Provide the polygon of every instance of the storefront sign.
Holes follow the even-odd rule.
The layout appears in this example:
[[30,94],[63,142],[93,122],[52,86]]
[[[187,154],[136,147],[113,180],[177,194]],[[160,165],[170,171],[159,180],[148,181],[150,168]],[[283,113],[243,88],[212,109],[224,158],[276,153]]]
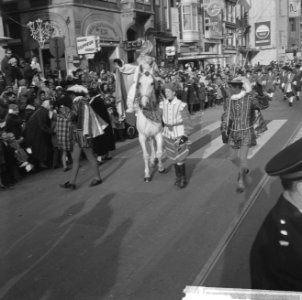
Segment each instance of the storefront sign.
[[288,14],[289,18],[300,17],[301,15],[301,0],[289,0]]
[[261,22],[255,23],[255,46],[269,46],[271,43],[271,28],[270,21],[265,21],[267,22]]
[[224,6],[224,4],[220,1],[216,0],[218,1],[211,1],[208,5],[206,10],[208,15],[211,17],[215,17],[218,16],[221,12]]
[[77,50],[79,55],[85,55],[83,54],[93,53],[97,52],[96,37],[94,36],[87,36],[83,37],[77,37]]
[[114,27],[114,26],[109,23],[105,21],[97,21],[88,25],[87,29],[86,30],[86,35],[88,36],[92,36],[92,35],[101,37],[100,38],[100,40],[109,41],[119,41],[119,36]]
[[133,51],[138,49],[141,48],[142,44],[142,40],[137,40],[133,41],[124,41],[123,44],[124,50],[129,51]]
[[176,50],[175,46],[168,46],[170,47],[166,47],[166,56],[175,56],[176,52]]

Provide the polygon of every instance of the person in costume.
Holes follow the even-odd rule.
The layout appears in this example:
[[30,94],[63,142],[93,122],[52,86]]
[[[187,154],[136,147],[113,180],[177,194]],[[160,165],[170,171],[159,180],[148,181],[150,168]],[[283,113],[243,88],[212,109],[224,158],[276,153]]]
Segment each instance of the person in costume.
[[273,99],[275,91],[276,77],[271,66],[270,65],[267,69],[267,73],[268,72],[266,76],[266,83],[264,87],[264,90],[271,99]]
[[300,69],[302,67],[298,64],[296,64],[295,67],[295,74],[293,80],[293,88],[297,102],[298,101],[300,100],[300,96],[302,84],[302,73]]
[[295,73],[294,75],[293,70],[291,67],[287,67],[287,71],[288,70],[286,82],[284,88],[286,94],[287,100],[288,98],[288,103],[290,107],[293,106],[294,99],[295,97],[294,85],[294,81]]
[[[114,60],[118,69],[120,73],[134,76],[129,77],[133,80],[127,94],[127,108],[126,113],[133,113],[137,104],[135,100],[136,100],[138,84],[140,73],[148,72],[158,80],[162,80],[159,75],[159,70],[154,57],[151,56],[152,51],[153,47],[152,43],[148,40],[143,41],[141,48],[138,51],[141,53],[137,59],[137,65],[123,64],[122,60],[118,59]],[[117,95],[117,104],[119,99]]]
[[187,184],[185,160],[189,154],[190,142],[188,139],[193,129],[193,125],[189,113],[187,104],[178,99],[176,96],[177,87],[175,83],[167,83],[164,87],[165,99],[160,104],[160,108],[162,112],[162,120],[164,128],[163,131],[164,147],[169,158],[174,162],[174,166],[176,177],[175,185],[179,188],[184,188]]
[[94,177],[89,186],[92,187],[102,183],[98,166],[97,160],[93,152],[92,145],[93,138],[103,134],[107,125],[93,110],[89,103],[88,90],[82,86],[73,86],[67,90],[72,100],[72,107],[70,117],[72,124],[73,139],[74,143],[73,148],[73,164],[70,177],[70,180],[60,185],[63,188],[75,190],[76,186],[75,184],[80,166],[80,161],[81,153],[84,152],[89,162],[94,173]]
[[279,176],[282,186],[284,190],[280,196],[276,204],[269,212],[259,230],[251,248],[250,259],[251,285],[253,289],[289,291],[293,291],[302,292],[302,190],[302,139],[299,139],[275,155],[266,165],[265,170],[269,176]]
[[249,170],[247,157],[248,155],[249,148],[256,145],[256,136],[254,127],[255,117],[255,111],[263,109],[268,107],[268,98],[258,98],[251,95],[251,86],[247,78],[242,77],[238,77],[228,82],[230,97],[225,100],[224,111],[221,118],[222,121],[221,126],[222,136],[223,142],[229,144],[231,151],[231,157],[234,163],[238,166],[239,170],[237,186],[237,192],[242,193],[245,189],[245,180]]

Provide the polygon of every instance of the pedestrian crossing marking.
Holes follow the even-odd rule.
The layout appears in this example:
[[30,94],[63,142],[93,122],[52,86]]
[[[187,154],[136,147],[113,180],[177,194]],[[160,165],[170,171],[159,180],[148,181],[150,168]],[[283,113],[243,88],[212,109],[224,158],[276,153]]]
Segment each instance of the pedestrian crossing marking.
[[267,124],[268,130],[263,133],[258,139],[257,137],[257,145],[254,147],[250,148],[248,156],[248,159],[250,159],[267,143],[278,131],[287,121],[288,120],[274,120]]
[[224,146],[221,136],[220,136],[216,138],[190,155],[188,156],[191,158],[198,158],[203,159],[207,158],[218,150],[222,147]]
[[[214,131],[220,127],[221,121],[217,121],[213,123],[212,123],[205,127],[199,130],[198,130],[191,135],[190,134],[189,140],[193,142],[195,142],[200,139]],[[140,150],[135,153],[138,154],[142,153],[142,150]]]
[[190,141],[194,142],[220,127],[221,121],[217,121],[205,127],[200,130],[199,130],[194,133],[189,137]]
[[[189,158],[196,159],[204,159],[208,158],[216,152],[221,154],[224,146],[227,152],[226,144],[223,144],[220,132],[220,128],[221,120],[211,123],[203,128],[198,130],[191,135],[188,139],[192,142],[191,151]],[[268,143],[271,138],[284,126],[287,121],[288,120],[282,119],[278,120],[272,120],[267,124],[268,130],[264,132],[261,136],[257,138],[257,145],[249,149],[248,159],[253,158],[264,145]],[[142,153],[140,148],[136,153],[136,155]],[[299,138],[302,134],[302,128],[300,133]],[[207,138],[211,140],[207,142]],[[219,152],[217,151],[221,149]]]
[[[249,149],[248,160],[255,156],[258,151],[270,140],[287,121],[288,120],[273,120],[267,124],[268,130],[263,133],[257,140],[257,145]],[[192,153],[189,157],[190,158],[206,159],[223,147],[226,146],[222,141],[221,134],[219,136],[212,140],[208,143],[196,151]],[[211,124],[216,126],[209,127],[213,132],[213,129],[217,129],[217,123],[221,124],[218,122]],[[207,134],[211,131],[208,129]]]

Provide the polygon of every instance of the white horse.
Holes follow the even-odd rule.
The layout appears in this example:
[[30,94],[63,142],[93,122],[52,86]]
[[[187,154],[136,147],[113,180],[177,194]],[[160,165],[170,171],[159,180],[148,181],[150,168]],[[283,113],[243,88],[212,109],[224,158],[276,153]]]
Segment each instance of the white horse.
[[[140,74],[137,87],[139,103],[136,114],[137,118],[137,130],[139,134],[139,141],[143,152],[143,156],[145,164],[144,182],[151,182],[150,165],[153,167],[158,163],[158,169],[159,173],[164,173],[165,169],[162,162],[163,146],[162,129],[162,124],[159,115],[158,104],[156,100],[155,87],[156,80],[152,74],[148,72]],[[149,151],[147,144],[149,144],[151,153]]]

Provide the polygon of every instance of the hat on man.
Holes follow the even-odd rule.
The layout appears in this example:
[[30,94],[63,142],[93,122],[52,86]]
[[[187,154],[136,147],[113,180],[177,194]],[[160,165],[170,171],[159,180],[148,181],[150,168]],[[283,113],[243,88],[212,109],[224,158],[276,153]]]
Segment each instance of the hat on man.
[[269,176],[279,176],[283,179],[286,179],[291,181],[302,180],[302,139],[300,139],[293,143],[281,151],[272,158],[266,165],[265,170]]
[[242,84],[244,83],[242,77],[235,77],[237,78],[233,78],[233,79],[228,81],[228,84],[232,85],[236,85],[240,84],[244,85]]
[[176,92],[178,88],[176,83],[172,82],[170,82],[166,83],[163,87],[164,89],[168,89],[172,91]]

